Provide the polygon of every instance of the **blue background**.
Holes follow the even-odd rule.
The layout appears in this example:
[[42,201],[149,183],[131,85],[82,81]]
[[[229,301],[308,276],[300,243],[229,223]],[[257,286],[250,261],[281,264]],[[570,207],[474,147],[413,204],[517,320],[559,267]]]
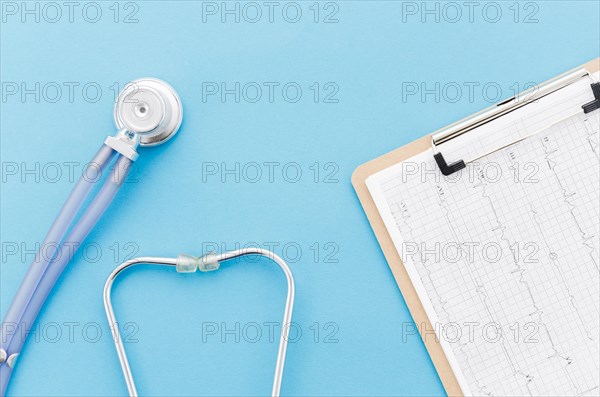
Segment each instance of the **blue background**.
[[[32,258],[31,251],[42,238],[72,186],[65,163],[76,162],[76,174],[114,128],[111,114],[116,89],[135,77],[156,76],[174,85],[186,108],[180,135],[163,147],[143,149],[134,175],[88,239],[86,255],[78,253],[58,284],[39,318],[38,336],[27,343],[9,389],[9,395],[123,395],[127,392],[106,323],[101,296],[106,275],[121,261],[133,255],[175,256],[181,252],[197,254],[216,245],[220,251],[254,244],[274,251],[289,260],[298,285],[294,320],[303,333],[289,348],[282,393],[288,395],[444,395],[444,390],[419,336],[402,334],[411,317],[350,184],[351,173],[360,164],[515,93],[529,83],[538,83],[599,56],[599,8],[598,1],[480,2],[469,21],[468,9],[460,2],[461,17],[442,3],[437,4],[440,15],[422,14],[422,2],[356,1],[321,2],[316,23],[313,2],[297,2],[303,14],[296,24],[283,19],[279,4],[270,23],[266,6],[257,23],[250,8],[237,24],[232,15],[203,15],[202,1],[146,1],[116,4],[120,12],[115,23],[114,2],[98,2],[103,14],[96,24],[82,18],[83,1],[76,9],[71,23],[64,5],[62,18],[54,24],[55,11],[47,7],[37,23],[34,15],[11,15],[3,1],[0,47],[2,92],[1,131],[2,190],[1,195],[1,308],[3,317]],[[277,268],[265,261],[225,264],[219,273],[182,275],[163,269],[132,270],[116,284],[114,296],[118,320],[135,326],[135,340],[126,345],[141,395],[269,395],[278,344],[270,342],[264,322],[281,321],[285,294],[284,278]],[[252,90],[237,103],[233,95],[203,97],[203,83],[225,83],[231,88],[239,84],[279,82],[272,103],[265,88],[259,101],[251,104]],[[302,88],[302,96],[295,104],[283,97],[281,87],[291,81]],[[7,94],[23,83],[31,90],[38,82],[40,98]],[[232,334],[206,335],[207,324],[233,330],[238,322],[240,341]],[[422,86],[439,94],[406,95],[406,88]],[[71,102],[65,83],[78,83]],[[255,323],[261,324],[262,338],[254,344]],[[55,103],[54,82],[64,89]],[[125,16],[135,11],[135,23],[124,23]],[[235,169],[237,162],[239,180],[222,169]],[[334,103],[323,99],[337,87]],[[271,181],[266,162],[276,163]],[[297,168],[303,171],[299,181],[293,182]],[[319,82],[319,97],[315,103],[315,82]],[[84,95],[81,88],[90,82],[92,88]],[[324,23],[325,17],[335,11],[331,23]],[[67,324],[77,322],[70,337]],[[103,91],[96,101],[94,86]],[[219,167],[216,176],[205,171]],[[472,96],[466,87],[476,84]],[[104,333],[95,341],[98,327]]]

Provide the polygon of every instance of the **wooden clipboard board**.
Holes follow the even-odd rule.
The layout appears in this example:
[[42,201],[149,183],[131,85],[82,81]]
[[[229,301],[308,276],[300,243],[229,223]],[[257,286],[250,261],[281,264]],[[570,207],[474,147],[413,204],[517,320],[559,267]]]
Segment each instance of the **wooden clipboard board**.
[[[352,173],[352,183],[366,215],[397,283],[418,329],[448,396],[464,396],[457,379],[439,342],[434,337],[424,337],[422,330],[433,332],[433,328],[414,286],[387,230],[366,184],[366,180],[372,175],[430,149],[432,145],[432,135],[430,134],[361,165]],[[600,71],[600,57],[581,66],[592,74]]]

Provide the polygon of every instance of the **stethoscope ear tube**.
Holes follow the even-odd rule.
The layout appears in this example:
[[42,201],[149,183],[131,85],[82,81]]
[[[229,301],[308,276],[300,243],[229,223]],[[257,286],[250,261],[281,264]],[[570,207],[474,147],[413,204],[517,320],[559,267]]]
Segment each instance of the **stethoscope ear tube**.
[[287,283],[287,291],[286,302],[281,329],[278,352],[272,390],[272,397],[278,397],[280,392],[294,304],[295,286],[293,275],[289,267],[284,260],[272,252],[257,248],[251,248],[219,254],[208,254],[199,258],[188,255],[181,255],[177,258],[145,257],[136,258],[123,263],[113,270],[107,279],[104,288],[103,294],[105,310],[123,373],[130,397],[138,397],[136,387],[119,329],[112,303],[112,287],[115,280],[124,270],[137,265],[148,265],[171,266],[181,273],[190,273],[198,269],[203,272],[218,270],[221,262],[248,255],[260,255],[268,258],[277,264],[285,274]]

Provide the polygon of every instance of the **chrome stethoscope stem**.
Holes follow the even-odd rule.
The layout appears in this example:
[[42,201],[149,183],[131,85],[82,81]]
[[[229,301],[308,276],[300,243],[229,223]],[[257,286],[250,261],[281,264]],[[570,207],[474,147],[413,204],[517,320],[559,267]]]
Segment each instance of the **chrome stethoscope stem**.
[[183,272],[191,272],[195,270],[189,266],[191,262],[202,271],[218,270],[219,263],[249,255],[259,255],[269,258],[279,266],[285,275],[287,283],[287,291],[286,302],[281,329],[277,359],[274,376],[272,392],[273,397],[279,396],[281,387],[293,309],[295,293],[295,286],[292,272],[284,260],[270,251],[257,248],[245,249],[232,251],[221,254],[210,254],[200,258],[195,258],[185,255],[175,258],[147,257],[136,258],[123,263],[113,270],[107,279],[103,290],[104,306],[108,320],[126,384],[130,397],[138,397],[137,391],[114,311],[111,298],[112,287],[115,280],[124,270],[134,266],[144,264],[148,265],[171,266],[176,267],[179,272],[184,261],[187,267]]

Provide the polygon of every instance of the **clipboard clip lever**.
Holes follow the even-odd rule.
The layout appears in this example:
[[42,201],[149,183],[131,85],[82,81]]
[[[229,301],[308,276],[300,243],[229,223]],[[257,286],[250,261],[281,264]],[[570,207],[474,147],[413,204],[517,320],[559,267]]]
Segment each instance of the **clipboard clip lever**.
[[[555,92],[589,75],[587,69],[581,68],[566,73],[541,85],[533,87],[509,99],[503,101],[471,116],[439,130],[432,134],[432,146],[434,153],[434,158],[442,174],[448,176],[465,168],[468,164],[489,154],[518,142],[526,138],[521,138],[507,145],[506,144],[487,153],[468,160],[461,159],[449,163],[439,149],[441,145],[468,132]],[[588,113],[600,107],[600,83],[596,82],[591,85],[595,99],[582,106],[584,113]]]
[[434,153],[434,158],[441,172],[444,176],[448,176],[462,169],[466,168],[466,164],[463,160],[459,160],[455,162],[448,164],[444,158],[441,152]]
[[584,111],[586,114],[600,108],[600,83],[596,81],[596,83],[591,84],[591,86],[594,96],[595,99],[590,102],[583,105],[582,107]]

